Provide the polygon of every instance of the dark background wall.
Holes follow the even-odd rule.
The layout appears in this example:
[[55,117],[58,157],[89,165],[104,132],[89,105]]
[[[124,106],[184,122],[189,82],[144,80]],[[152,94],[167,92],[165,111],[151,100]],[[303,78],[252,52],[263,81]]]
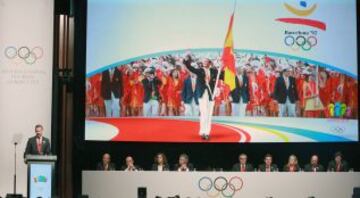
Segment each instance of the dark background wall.
[[[171,165],[177,162],[178,155],[185,152],[190,156],[190,160],[198,170],[205,170],[213,168],[222,168],[226,170],[230,169],[233,164],[237,162],[238,155],[243,152],[248,154],[249,161],[256,165],[262,162],[263,156],[267,153],[271,153],[274,157],[274,161],[281,167],[285,164],[289,155],[294,154],[298,156],[299,162],[302,166],[309,161],[311,154],[318,154],[323,165],[327,166],[328,161],[333,158],[334,151],[342,151],[346,159],[356,171],[360,171],[360,144],[359,143],[257,143],[235,144],[229,144],[177,143],[173,144],[155,143],[136,143],[114,142],[85,142],[84,139],[85,70],[86,38],[86,0],[79,0],[74,2],[75,32],[75,47],[74,45],[75,57],[74,80],[72,86],[74,95],[73,158],[73,168],[74,194],[81,194],[81,171],[95,169],[96,165],[101,159],[102,154],[106,152],[110,153],[113,161],[120,167],[123,163],[125,156],[132,155],[137,163],[145,169],[150,169],[154,155],[158,152],[163,152],[167,155],[168,160]],[[358,24],[360,22],[358,14]],[[357,9],[359,14],[359,6]],[[171,127],[168,131],[171,132]]]
[[197,170],[211,170],[214,168],[222,168],[226,171],[231,169],[232,165],[238,161],[238,155],[243,152],[247,154],[249,162],[256,166],[263,162],[263,158],[266,153],[272,153],[275,162],[281,167],[286,163],[289,155],[294,154],[298,156],[300,165],[302,166],[309,162],[311,154],[319,154],[321,163],[326,166],[329,160],[333,159],[333,154],[337,151],[342,151],[346,160],[350,162],[350,165],[358,171],[360,171],[360,153],[359,144],[355,144],[309,143],[257,143],[235,144],[207,144],[199,143],[195,144],[181,143],[172,144],[156,143],[134,143],[112,142],[88,142],[84,144],[83,151],[81,155],[81,168],[85,170],[92,170],[96,168],[96,163],[100,162],[103,153],[108,152],[111,154],[113,162],[119,167],[124,164],[125,157],[129,155],[133,156],[136,163],[146,170],[150,169],[153,162],[153,159],[157,152],[163,152],[167,155],[170,166],[177,163],[178,157],[181,153],[187,153],[191,161]]

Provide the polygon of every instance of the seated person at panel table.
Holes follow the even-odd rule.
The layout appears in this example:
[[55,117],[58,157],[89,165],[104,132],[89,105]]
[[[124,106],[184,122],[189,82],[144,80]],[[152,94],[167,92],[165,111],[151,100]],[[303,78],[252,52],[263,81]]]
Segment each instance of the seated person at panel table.
[[252,165],[253,164],[247,163],[247,155],[243,153],[242,152],[239,156],[239,163],[234,164],[232,168],[232,171],[249,172],[254,171],[254,169]]
[[126,164],[121,167],[121,170],[126,171],[138,171],[142,169],[138,166],[134,164],[134,160],[132,156],[128,156],[125,158],[125,162]]
[[158,153],[154,158],[154,164],[152,165],[152,169],[150,170],[157,171],[169,171],[169,166],[167,162],[167,158],[164,153]]
[[266,154],[264,158],[264,163],[259,165],[258,170],[258,171],[263,172],[273,172],[278,171],[278,168],[276,164],[273,164],[273,158],[271,154]]
[[328,165],[328,169],[326,170],[333,172],[345,172],[349,171],[349,166],[347,162],[343,158],[343,156],[341,152],[336,152],[334,155],[334,160],[330,161]]
[[288,159],[288,163],[283,167],[283,172],[299,172],[301,169],[299,165],[298,164],[298,160],[296,156],[292,154],[293,155],[290,155]]
[[97,170],[101,170],[106,171],[116,170],[116,168],[115,164],[111,162],[111,158],[110,154],[106,153],[104,155],[103,153],[102,161],[97,164]]
[[305,165],[304,167],[304,171],[307,172],[324,172],[325,170],[323,166],[319,163],[319,159],[318,154],[317,156],[316,154],[311,156],[310,163]]
[[175,171],[184,172],[193,171],[194,169],[193,165],[190,163],[189,162],[189,158],[187,154],[182,154],[179,156],[179,160],[178,164],[175,164],[174,169]]

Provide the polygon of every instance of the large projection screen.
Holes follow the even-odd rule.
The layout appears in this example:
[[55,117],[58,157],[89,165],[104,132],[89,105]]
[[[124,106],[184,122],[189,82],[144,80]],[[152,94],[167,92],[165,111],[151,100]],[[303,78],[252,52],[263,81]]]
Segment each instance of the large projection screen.
[[[220,69],[223,65],[224,40],[227,34],[231,17],[234,12],[232,31],[233,41],[233,53],[235,57],[236,90],[231,90],[221,77],[214,92],[215,96],[210,137],[209,142],[351,142],[358,141],[358,120],[357,21],[356,0],[337,1],[333,0],[276,0],[272,1],[264,0],[255,1],[243,0],[205,0],[192,1],[140,0],[136,1],[124,0],[87,0],[86,86],[85,140],[110,141],[153,142],[204,142],[199,135],[199,113],[198,96],[188,99],[198,89],[192,74],[186,68],[182,61],[186,55],[191,54],[193,67],[200,69],[206,60],[211,62],[213,69]],[[289,93],[285,100],[281,99],[285,92]]]

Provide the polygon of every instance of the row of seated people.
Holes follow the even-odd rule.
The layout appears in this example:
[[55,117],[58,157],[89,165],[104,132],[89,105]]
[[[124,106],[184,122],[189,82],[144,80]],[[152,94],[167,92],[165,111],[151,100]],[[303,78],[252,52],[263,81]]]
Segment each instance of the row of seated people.
[[[231,171],[240,172],[250,172],[254,171],[267,172],[275,172],[279,171],[288,172],[297,172],[301,171],[310,172],[322,172],[326,171],[333,172],[345,172],[351,170],[347,162],[343,158],[342,152],[336,152],[333,160],[328,163],[327,169],[319,163],[319,157],[316,155],[312,155],[309,163],[302,168],[301,168],[295,155],[290,155],[286,164],[285,164],[281,170],[273,161],[273,158],[271,154],[266,154],[264,157],[263,164],[260,164],[256,169],[252,164],[247,162],[247,155],[243,153],[239,155],[239,162],[233,165]],[[178,163],[172,167],[168,164],[166,156],[162,153],[158,153],[154,158],[154,163],[151,169],[153,171],[195,171],[194,165],[189,162],[189,158],[187,154],[181,154],[179,157]],[[125,160],[125,164],[118,170],[115,164],[111,162],[111,157],[107,152],[103,156],[102,161],[98,163],[97,170],[111,170],[134,171],[139,171],[143,170],[140,166],[136,165],[132,156],[127,156]]]

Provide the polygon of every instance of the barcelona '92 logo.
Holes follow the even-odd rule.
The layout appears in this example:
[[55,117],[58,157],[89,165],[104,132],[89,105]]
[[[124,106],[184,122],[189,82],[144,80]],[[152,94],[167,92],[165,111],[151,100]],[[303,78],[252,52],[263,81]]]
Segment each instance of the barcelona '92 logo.
[[298,5],[292,5],[288,3],[284,3],[284,7],[292,17],[278,18],[277,17],[276,21],[283,23],[313,28],[312,30],[305,30],[293,31],[289,34],[287,30],[285,30],[284,39],[284,45],[294,50],[298,50],[309,51],[315,47],[318,43],[318,36],[317,31],[326,31],[326,25],[323,21],[313,19],[305,18],[303,17],[309,17],[318,9],[318,4],[315,3],[311,5],[308,4],[307,1],[301,0]]

